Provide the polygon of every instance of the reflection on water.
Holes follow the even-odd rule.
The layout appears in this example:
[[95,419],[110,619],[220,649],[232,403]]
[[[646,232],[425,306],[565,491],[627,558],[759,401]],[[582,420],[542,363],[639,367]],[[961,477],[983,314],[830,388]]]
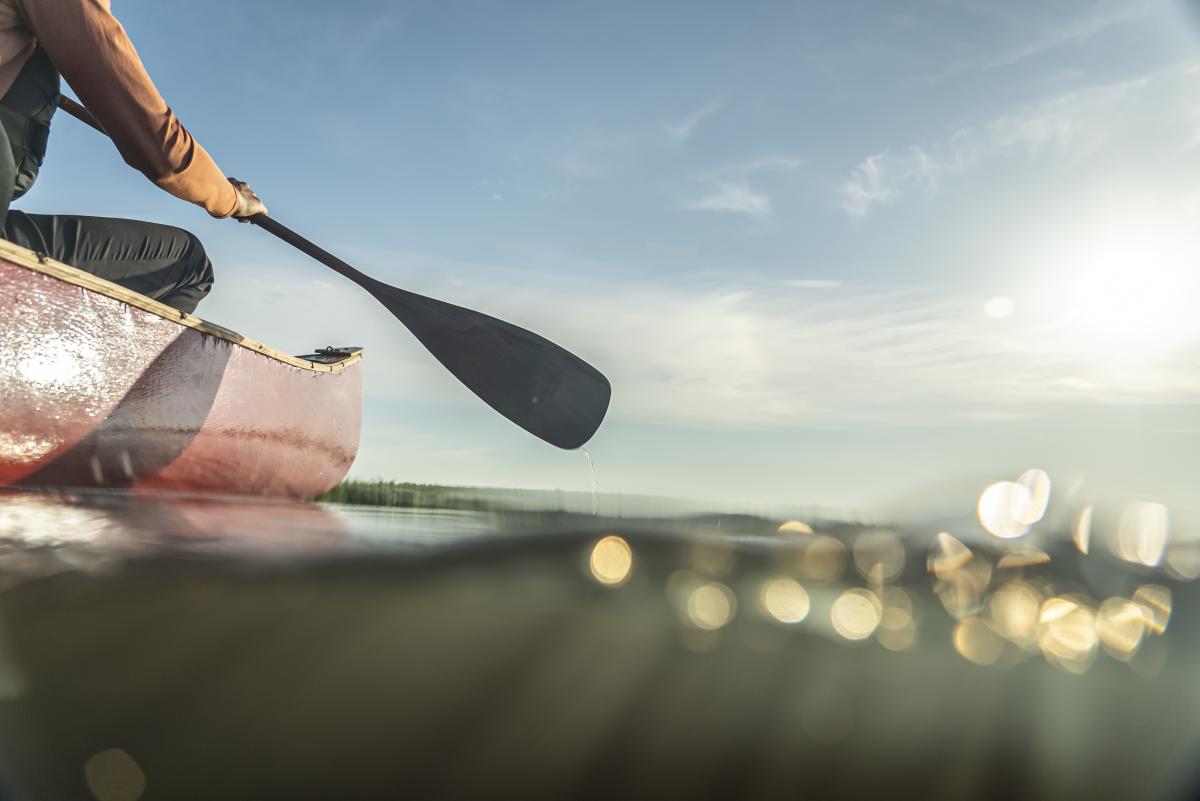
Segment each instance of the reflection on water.
[[[1049,664],[1073,674],[1085,673],[1100,654],[1131,664],[1149,637],[1164,636],[1172,613],[1172,590],[1163,581],[1191,580],[1200,575],[1200,543],[1171,541],[1167,508],[1142,500],[1106,506],[1102,514],[1090,503],[1067,515],[1074,522],[1061,534],[1038,532],[1050,506],[1051,480],[1045,472],[1031,468],[1014,481],[993,482],[981,492],[975,507],[980,529],[922,535],[920,531],[763,520],[754,531],[679,519],[660,522],[655,532],[640,524],[618,535],[623,520],[592,518],[586,525],[611,529],[588,541],[584,557],[587,572],[597,584],[617,590],[631,581],[639,547],[679,541],[683,550],[660,584],[684,627],[715,633],[734,621],[742,605],[773,623],[846,642],[874,639],[887,650],[902,651],[915,647],[922,619],[939,612],[947,622],[946,648],[975,665],[1008,667],[1037,654]],[[173,496],[132,497],[118,493],[42,494],[0,493],[0,587],[59,571],[97,569],[121,560],[186,554],[268,561],[343,558],[372,553],[411,554],[499,541],[529,542],[529,548],[585,521],[581,517],[304,504]],[[1105,575],[1119,575],[1122,562],[1159,572],[1158,581],[1142,579],[1123,593],[1111,593],[1112,577],[1092,591],[1078,579],[1096,559]],[[930,544],[925,564],[931,582],[922,587],[907,568],[925,536]],[[1094,555],[1090,546],[1098,528],[1105,551]],[[769,573],[743,561],[766,556]]]
[[[1149,637],[1164,636],[1172,613],[1172,589],[1162,582],[1194,579],[1200,572],[1200,544],[1171,541],[1168,510],[1158,503],[1135,501],[1099,508],[1091,503],[1066,516],[1074,522],[1062,536],[1038,531],[1050,508],[1051,480],[1045,472],[1031,468],[1014,481],[993,482],[982,491],[975,506],[980,529],[922,535],[920,531],[821,525],[794,520],[761,522],[752,534],[731,525],[662,521],[655,532],[640,524],[619,535],[623,520],[593,518],[587,525],[611,529],[588,541],[584,557],[588,573],[598,584],[616,589],[630,582],[638,551],[652,535],[683,544],[677,563],[660,584],[685,626],[715,633],[731,624],[741,605],[776,623],[845,641],[875,639],[888,650],[903,651],[914,646],[921,621],[938,608],[949,626],[946,646],[974,665],[1009,665],[1039,653],[1049,664],[1075,675],[1089,670],[1100,653],[1130,664]],[[131,497],[117,493],[65,494],[0,494],[0,580],[5,587],[40,574],[110,565],[116,560],[188,554],[271,560],[346,558],[365,553],[411,553],[528,537],[531,549],[563,527],[580,527],[579,516],[501,515],[477,512],[337,506],[169,496]],[[1093,590],[1073,576],[1089,575],[1087,565],[1096,561],[1106,574],[1119,575],[1121,562],[1158,572],[1158,581],[1142,579],[1123,593],[1111,592],[1111,577]],[[930,546],[925,563],[930,580],[923,590],[907,567],[926,536]],[[743,561],[755,553],[767,557],[769,572],[753,578],[760,568]],[[1105,552],[1091,553],[1097,528]]]

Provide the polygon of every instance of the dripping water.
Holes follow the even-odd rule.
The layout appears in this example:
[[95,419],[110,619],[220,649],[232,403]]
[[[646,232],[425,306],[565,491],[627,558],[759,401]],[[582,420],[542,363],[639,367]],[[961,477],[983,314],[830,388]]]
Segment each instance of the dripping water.
[[592,512],[593,516],[598,516],[598,482],[596,477],[596,473],[593,460],[587,448],[584,445],[581,449],[586,457],[591,471],[592,483]]

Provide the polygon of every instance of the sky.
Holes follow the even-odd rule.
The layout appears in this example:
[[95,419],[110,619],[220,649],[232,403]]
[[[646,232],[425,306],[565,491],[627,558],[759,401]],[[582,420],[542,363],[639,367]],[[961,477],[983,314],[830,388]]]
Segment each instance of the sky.
[[[227,173],[251,182],[276,218],[379,279],[527,326],[604,370],[615,388],[609,417],[589,446],[601,492],[689,497],[739,510],[794,505],[871,516],[969,505],[981,486],[1036,466],[1052,477],[1059,497],[1138,497],[1187,507],[1200,472],[1200,225],[1200,14],[1180,0],[838,2],[500,2],[496,0],[151,3],[119,0],[113,4],[165,99]],[[253,227],[218,220],[157,190],[93,133],[65,116],[55,120],[46,167],[22,209],[144,218],[187,227],[202,237],[216,266],[217,284],[198,315],[297,354],[328,344],[364,345],[364,437],[352,477],[589,491],[593,478],[584,454],[554,450],[492,412],[445,372],[391,316],[355,286]]]

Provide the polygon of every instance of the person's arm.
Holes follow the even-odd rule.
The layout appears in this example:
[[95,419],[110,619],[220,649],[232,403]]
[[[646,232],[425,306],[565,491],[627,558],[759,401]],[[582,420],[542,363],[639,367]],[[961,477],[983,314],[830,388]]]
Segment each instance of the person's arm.
[[157,91],[121,24],[111,15],[107,0],[24,0],[27,22],[56,67],[115,143],[124,160],[170,194],[200,205],[215,217],[246,216],[254,193],[238,189],[226,178],[210,156],[180,123]]

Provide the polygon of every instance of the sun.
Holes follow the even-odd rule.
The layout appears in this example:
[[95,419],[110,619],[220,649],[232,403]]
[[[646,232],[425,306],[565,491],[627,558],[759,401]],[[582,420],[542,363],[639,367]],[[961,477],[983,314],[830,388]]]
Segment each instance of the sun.
[[1149,358],[1168,353],[1200,336],[1200,316],[1195,313],[1200,296],[1200,238],[1188,229],[1159,223],[1137,224],[1125,223],[1092,226],[1087,238],[1067,250],[1060,264],[1049,267],[1058,277],[1052,283],[1052,304],[1064,335],[1079,349],[1100,352],[1115,357]]

